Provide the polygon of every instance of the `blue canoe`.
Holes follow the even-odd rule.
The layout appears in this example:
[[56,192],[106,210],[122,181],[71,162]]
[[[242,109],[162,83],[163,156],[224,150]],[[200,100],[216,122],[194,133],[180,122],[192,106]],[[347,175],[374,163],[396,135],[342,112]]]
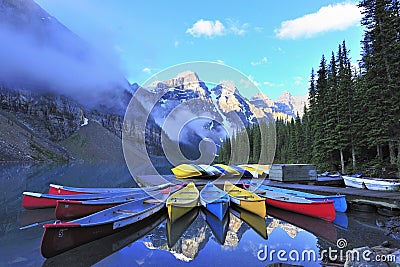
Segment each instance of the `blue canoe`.
[[328,196],[320,195],[309,193],[293,190],[280,188],[256,183],[255,182],[251,182],[249,183],[253,186],[258,187],[264,190],[288,194],[293,196],[302,197],[306,199],[315,201],[332,200],[334,201],[334,207],[336,211],[341,212],[346,212],[347,208],[347,203],[345,197],[345,195],[332,195]]
[[200,194],[200,203],[210,212],[215,215],[218,219],[222,220],[228,209],[230,199],[228,194],[224,191],[215,186],[212,182],[208,182],[201,191]]

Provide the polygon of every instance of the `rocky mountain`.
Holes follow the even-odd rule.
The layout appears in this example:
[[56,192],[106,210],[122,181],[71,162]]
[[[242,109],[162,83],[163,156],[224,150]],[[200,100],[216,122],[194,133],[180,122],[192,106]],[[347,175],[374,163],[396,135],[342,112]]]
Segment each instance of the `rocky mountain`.
[[[101,54],[31,0],[0,0],[0,114],[0,146],[1,160],[45,160],[59,161],[79,159],[83,160],[94,159],[104,160],[108,151],[111,159],[122,159],[121,145],[115,145],[121,140],[125,111],[132,97],[141,87],[135,83],[130,86],[116,66],[107,61],[107,56]],[[209,88],[194,71],[186,71],[168,80],[154,82],[148,89],[147,98],[137,99],[134,103],[135,109],[130,115],[146,120],[145,131],[133,123],[126,127],[137,137],[145,134],[146,151],[157,156],[163,155],[159,148],[163,132],[171,142],[178,142],[186,157],[194,159],[200,157],[199,144],[205,139],[211,139],[217,146],[221,145],[228,131],[243,125],[253,124],[259,119],[294,116],[298,110],[301,115],[303,101],[286,93],[274,102],[261,93],[249,100],[240,93],[241,88],[229,81],[223,81],[213,88]],[[99,154],[97,158],[85,155],[84,150]],[[166,118],[172,118],[173,123],[165,126]],[[156,104],[152,107],[150,98],[157,98]],[[96,136],[99,140],[95,141],[89,136]],[[85,121],[89,121],[89,126],[85,126]],[[95,148],[104,145],[102,149]]]

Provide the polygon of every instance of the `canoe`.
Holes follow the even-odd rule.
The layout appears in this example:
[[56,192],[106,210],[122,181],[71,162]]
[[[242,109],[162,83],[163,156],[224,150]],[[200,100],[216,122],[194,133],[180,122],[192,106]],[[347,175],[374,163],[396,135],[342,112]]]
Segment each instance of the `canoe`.
[[247,170],[237,166],[230,166],[230,167],[239,172],[240,172],[241,176],[241,178],[258,178],[258,174],[253,172],[251,172]]
[[288,194],[294,196],[306,198],[306,199],[316,201],[333,200],[334,202],[334,206],[336,211],[341,212],[345,212],[347,209],[347,204],[345,195],[339,195],[341,194],[327,196],[315,194],[308,193],[300,191],[293,190],[287,189],[271,186],[265,185],[258,183],[249,181],[249,184],[254,187],[269,191],[276,192],[278,192]]
[[282,209],[298,213],[309,216],[319,218],[331,222],[336,218],[336,212],[334,206],[334,201],[330,200],[318,201],[314,201],[299,197],[279,192],[276,192],[262,189],[262,188],[250,185],[249,190],[265,198],[267,205],[273,206]]
[[266,204],[265,199],[255,194],[244,189],[238,187],[227,181],[225,181],[224,187],[224,191],[228,193],[230,197],[231,202],[238,206],[255,214],[263,218],[266,216]]
[[172,194],[170,196],[166,202],[166,207],[167,205],[169,219],[173,222],[174,221],[185,214],[198,205],[199,196],[199,192],[194,183],[192,182],[187,185],[187,186]]
[[265,176],[269,176],[270,166],[271,165],[255,164],[250,165],[261,170],[267,175]]
[[58,200],[56,206],[54,213],[56,218],[60,220],[67,220],[86,216],[103,210],[109,208],[131,201],[138,200],[150,196],[144,192],[138,192],[136,193],[132,193],[106,198],[94,200],[85,200],[81,201],[77,200]]
[[[122,193],[112,197],[105,198],[93,200],[85,200],[81,201],[77,200],[58,200],[56,206],[54,213],[56,218],[60,220],[67,220],[81,217],[89,215],[105,209],[119,205],[127,202],[141,199],[158,193],[160,191],[152,191],[148,192],[142,191],[140,192],[128,192]],[[163,190],[170,190],[173,192],[181,188],[181,185],[177,185]]]
[[117,196],[115,195],[119,193],[92,194],[85,194],[65,195],[43,194],[39,193],[29,192],[23,192],[22,206],[26,209],[47,208],[52,208],[56,207],[57,201],[60,200],[92,200],[110,197]]
[[183,179],[195,177],[200,177],[204,175],[200,170],[198,170],[200,169],[192,164],[181,164],[171,169],[176,178],[181,179]]
[[48,259],[43,263],[42,267],[65,266],[76,266],[78,261],[80,266],[92,266],[120,250],[130,245],[137,240],[147,235],[164,221],[167,217],[166,211],[162,210],[139,222],[127,227],[127,228],[114,234],[108,236],[88,243],[72,249]]
[[122,230],[127,226],[131,225],[140,221],[159,211],[164,207],[164,203],[169,195],[169,191],[166,190],[151,197],[135,201],[125,203],[96,213],[83,218],[67,222],[63,222],[57,221],[52,224],[46,224],[43,226],[45,230],[42,238],[41,247],[41,252],[44,257],[49,258],[75,247]]
[[229,227],[229,223],[230,219],[229,212],[226,213],[224,217],[220,219],[215,216],[210,212],[208,210],[204,209],[202,212],[203,219],[205,220],[208,226],[211,230],[215,238],[218,242],[219,244],[224,245],[226,237]]
[[237,166],[248,171],[253,174],[253,177],[264,178],[265,178],[267,174],[261,169],[256,167],[252,165],[248,165],[247,164],[243,165],[239,165]]
[[187,229],[195,220],[198,217],[199,209],[196,207],[185,214],[176,220],[174,221],[169,220],[171,219],[167,219],[166,225],[167,239],[167,244],[169,248],[171,248],[175,245],[182,235]]
[[239,172],[241,171],[236,170],[233,168],[227,165],[221,164],[214,164],[213,166],[222,171],[226,176],[237,177],[241,177],[242,173]]
[[256,215],[238,207],[232,207],[230,210],[231,214],[245,222],[248,225],[259,235],[264,239],[268,239],[267,227],[265,218],[262,218]]
[[217,218],[221,220],[223,218],[227,211],[229,206],[229,200],[230,202],[229,196],[226,192],[220,189],[210,182],[208,182],[203,188],[200,192],[200,201],[201,205],[205,207],[208,211],[215,215]]
[[62,195],[75,194],[95,194],[102,193],[100,194],[109,193],[114,193],[133,192],[144,191],[142,190],[148,191],[152,191],[162,189],[167,187],[168,186],[173,185],[170,183],[166,183],[160,185],[148,187],[128,188],[83,188],[66,186],[53,184],[50,184],[49,192],[47,193],[52,194],[58,194]]
[[205,171],[209,176],[209,178],[215,178],[219,177],[224,173],[215,167],[208,165],[203,164],[199,164],[198,167],[199,167]]
[[273,207],[271,207],[267,211],[268,215],[296,226],[308,231],[318,237],[328,241],[336,245],[337,237],[337,230],[334,224],[328,222],[320,219],[288,211]]
[[362,174],[355,174],[357,175],[350,176],[344,175],[343,178],[346,186],[366,189],[378,191],[399,191],[400,189],[400,179],[388,179],[378,178],[366,177],[362,177]]

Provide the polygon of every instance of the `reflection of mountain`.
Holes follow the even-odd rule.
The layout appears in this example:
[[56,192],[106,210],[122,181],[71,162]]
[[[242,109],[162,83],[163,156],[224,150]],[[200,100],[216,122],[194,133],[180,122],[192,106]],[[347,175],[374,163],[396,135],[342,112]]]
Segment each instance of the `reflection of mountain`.
[[268,217],[267,222],[269,221],[267,228],[268,235],[269,235],[273,232],[275,228],[279,227],[283,229],[291,238],[295,238],[299,232],[304,231],[304,230],[291,224],[281,220],[273,218],[274,217]]
[[[144,242],[145,246],[150,249],[158,249],[168,251],[174,255],[179,260],[187,262],[193,260],[198,254],[200,250],[204,248],[212,234],[210,229],[206,225],[206,223],[201,216],[197,216],[193,223],[187,228],[181,236],[171,248],[169,247],[167,238],[165,234],[167,230],[162,228],[158,229],[155,235],[148,238],[152,241]],[[180,223],[185,224],[186,215],[179,220],[174,223],[171,227],[181,227],[175,223]],[[162,231],[166,231],[163,234]]]

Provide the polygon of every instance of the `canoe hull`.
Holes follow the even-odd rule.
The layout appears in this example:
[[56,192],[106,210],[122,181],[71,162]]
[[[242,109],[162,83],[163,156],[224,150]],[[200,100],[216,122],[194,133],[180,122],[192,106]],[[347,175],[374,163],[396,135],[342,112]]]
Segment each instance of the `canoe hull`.
[[[251,201],[240,200],[240,202],[238,205],[239,207],[251,212],[263,218],[266,217],[266,203],[264,199],[263,200]],[[236,202],[232,202],[235,203],[236,205]]]
[[152,191],[161,189],[165,188],[170,185],[172,184],[169,183],[165,183],[167,184],[161,184],[161,185],[144,188],[82,188],[66,186],[58,185],[54,184],[50,184],[49,190],[49,194],[62,195],[66,195],[87,194],[100,194],[117,193],[121,193],[140,192],[144,190],[147,191]]
[[55,207],[57,203],[57,199],[53,199],[37,197],[32,196],[28,195],[24,195],[22,201],[22,205],[24,208],[29,210],[29,209],[48,208],[53,208]]
[[365,183],[364,185],[363,179],[356,177],[346,176],[342,176],[345,184],[348,187],[352,187],[362,189],[366,188],[365,187]]
[[288,194],[293,196],[302,197],[306,199],[314,201],[318,201],[333,200],[334,202],[334,206],[336,211],[341,212],[346,212],[347,208],[347,204],[345,195],[333,195],[327,196],[315,194],[299,191],[281,188],[277,187],[254,183],[250,183],[253,188],[261,188],[259,189],[275,192]]
[[60,201],[57,201],[57,203],[55,211],[55,215],[56,219],[61,220],[67,220],[81,217],[89,215],[103,210],[109,208],[110,208],[118,205],[122,203],[117,203],[97,205],[85,205],[80,201],[73,201],[64,200]]
[[168,216],[171,222],[174,222],[192,210],[193,208],[197,206],[198,205],[184,206],[184,207],[172,205],[167,205],[168,212]]
[[266,204],[282,209],[318,218],[331,222],[335,219],[336,213],[334,208],[333,201],[314,201],[310,203],[298,203],[292,202],[282,201],[275,199],[268,198],[266,195]]
[[[73,248],[119,231],[130,225],[134,224],[145,219],[161,210],[164,206],[164,201],[150,198],[143,200],[139,200],[126,203],[119,205],[80,219],[68,222],[58,222],[51,224],[46,224],[43,226],[45,230],[42,237],[41,248],[42,255],[47,258],[51,257]],[[165,202],[167,194],[161,196],[161,192],[158,197],[163,197]]]
[[229,201],[218,201],[220,202],[209,203],[205,204],[205,208],[211,213],[219,219],[222,220],[225,215],[226,214],[229,207]]

